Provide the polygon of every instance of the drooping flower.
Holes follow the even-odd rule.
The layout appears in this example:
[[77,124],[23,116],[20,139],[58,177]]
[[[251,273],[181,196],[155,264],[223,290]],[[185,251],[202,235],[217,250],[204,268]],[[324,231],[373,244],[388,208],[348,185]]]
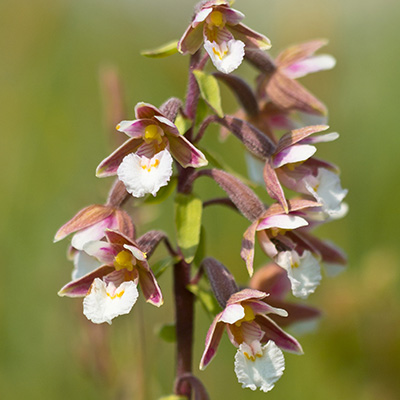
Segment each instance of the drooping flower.
[[255,237],[256,233],[260,245],[264,252],[278,264],[282,268],[286,270],[288,277],[290,281],[293,294],[298,297],[305,298],[310,294],[314,292],[322,279],[319,264],[321,256],[317,250],[301,237],[299,233],[294,231],[308,225],[308,221],[298,214],[305,209],[318,207],[320,204],[310,201],[297,199],[289,201],[289,213],[286,213],[282,207],[278,204],[271,205],[267,211],[251,224],[244,234],[241,255],[245,262],[251,277],[253,273],[254,247]]
[[282,183],[290,189],[312,197],[321,204],[322,209],[330,218],[340,214],[342,207],[342,202],[348,191],[341,188],[340,179],[336,170],[333,165],[313,157],[317,149],[313,144],[324,142],[328,142],[336,139],[340,136],[335,132],[317,136],[309,137],[314,133],[325,130],[329,127],[322,125],[317,125],[293,130],[282,136],[278,143],[274,155],[264,164],[264,179],[268,193],[273,198],[279,201],[284,208],[287,208],[285,196],[281,184]]
[[81,210],[69,221],[60,228],[56,234],[54,241],[60,241],[70,234],[74,233],[71,240],[71,245],[67,255],[74,261],[74,268],[72,274],[72,279],[75,280],[100,267],[101,263],[96,259],[88,255],[83,249],[86,244],[92,241],[98,241],[104,238],[106,229],[118,230],[127,236],[133,238],[135,229],[131,219],[127,213],[118,207],[109,204],[101,205],[96,204],[87,207]]
[[116,316],[129,313],[138,298],[137,285],[139,284],[147,301],[158,307],[162,305],[163,301],[162,294],[154,275],[149,266],[146,258],[146,254],[142,252],[134,241],[117,231],[107,230],[105,234],[107,241],[93,241],[86,243],[83,247],[83,251],[100,262],[101,266],[93,271],[65,285],[59,292],[59,296],[78,297],[84,297],[84,315],[90,320],[95,323],[111,322]]
[[286,300],[287,295],[290,293],[291,286],[290,281],[285,270],[274,263],[270,263],[258,269],[250,280],[249,287],[253,289],[269,293],[269,297],[264,300],[268,300],[268,304],[274,307],[285,309],[288,313],[288,317],[284,317],[271,313],[270,318],[274,320],[279,326],[283,327],[295,325],[310,326],[314,326],[316,320],[321,316],[321,312],[317,309],[308,305],[296,302]]
[[135,108],[136,120],[119,122],[116,129],[127,134],[130,138],[107,158],[101,162],[96,171],[97,177],[104,177],[118,174],[119,178],[124,182],[128,191],[136,197],[140,197],[147,193],[155,195],[160,187],[166,185],[172,173],[172,159],[169,153],[184,167],[200,167],[208,164],[204,154],[197,149],[183,136],[179,132],[176,126],[155,107],[145,103],[139,103]]
[[268,295],[266,293],[251,289],[245,289],[231,295],[224,310],[215,317],[208,331],[204,350],[200,364],[200,369],[204,369],[215,355],[223,333],[226,328],[230,341],[238,349],[235,359],[235,371],[239,380],[244,386],[254,390],[258,387],[265,392],[271,390],[284,371],[284,358],[279,348],[293,353],[302,354],[302,349],[297,340],[282,330],[267,314],[275,314],[285,317],[288,313],[282,309],[272,307],[263,301]]
[[310,73],[332,69],[336,63],[335,59],[329,55],[315,55],[313,54],[327,43],[323,40],[316,40],[292,46],[280,53],[273,63],[273,71],[271,75],[270,67],[263,79],[259,79],[259,93],[267,96],[270,101],[281,109],[286,110],[297,110],[306,113],[327,115],[327,110],[325,105],[300,84],[295,79],[305,76]]
[[244,46],[255,47],[265,50],[269,49],[271,45],[268,38],[252,30],[240,22],[245,17],[242,13],[230,7],[228,1],[218,0],[204,2],[196,12],[193,20],[180,40],[178,44],[178,50],[184,54],[194,54],[201,46],[204,42],[204,47],[216,68],[220,71],[227,74],[236,69],[241,63],[245,55]]

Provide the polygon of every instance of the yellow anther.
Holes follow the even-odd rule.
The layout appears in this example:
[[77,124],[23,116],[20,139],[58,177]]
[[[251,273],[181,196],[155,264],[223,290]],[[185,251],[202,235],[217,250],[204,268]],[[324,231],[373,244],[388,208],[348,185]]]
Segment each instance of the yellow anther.
[[243,318],[235,323],[236,326],[240,327],[243,322],[250,322],[254,320],[255,318],[254,312],[250,305],[245,305],[243,306],[245,314]]
[[120,125],[119,123],[116,127],[116,130],[119,130],[121,126]]
[[298,268],[299,267],[299,263],[295,262],[292,262],[291,265],[292,268]]
[[128,251],[124,250],[120,252],[119,252],[115,258],[114,263],[114,267],[118,270],[124,269],[124,268],[130,271],[134,270],[133,269],[133,257],[131,253]]
[[144,139],[146,143],[150,143],[153,141],[157,141],[158,144],[161,144],[162,142],[163,131],[162,130],[158,125],[152,124],[153,125],[149,125],[145,128]]
[[219,11],[214,11],[210,14],[209,19],[210,23],[218,27],[223,27],[223,26],[225,23],[224,19],[224,15]]

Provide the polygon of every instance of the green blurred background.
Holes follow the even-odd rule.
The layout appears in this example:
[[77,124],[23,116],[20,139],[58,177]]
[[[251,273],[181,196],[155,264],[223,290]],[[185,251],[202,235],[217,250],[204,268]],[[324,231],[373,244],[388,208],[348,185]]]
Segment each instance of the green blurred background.
[[[133,120],[133,107],[139,100],[159,105],[170,96],[184,97],[188,59],[178,55],[162,60],[145,59],[138,52],[178,38],[186,28],[193,9],[193,1],[97,0],[33,0],[29,1],[1,0],[0,5],[0,103],[2,188],[1,207],[2,278],[0,282],[0,399],[155,399],[172,392],[174,353],[173,345],[161,341],[154,332],[161,324],[173,321],[170,270],[160,280],[166,299],[161,312],[140,299],[130,315],[120,317],[109,327],[92,326],[81,314],[81,301],[57,297],[57,290],[70,279],[71,265],[65,258],[67,241],[53,245],[52,238],[58,228],[85,205],[103,202],[112,180],[94,178],[95,166],[116,146],[118,133],[108,128],[104,97],[99,84],[100,71],[116,66],[122,79],[127,111],[124,118]],[[291,44],[321,37],[331,39],[327,51],[339,60],[336,69],[305,78],[301,81],[329,106],[331,128],[341,133],[341,139],[331,145],[320,145],[319,155],[341,165],[343,186],[351,189],[347,199],[351,211],[345,219],[325,226],[319,230],[320,237],[329,238],[345,249],[349,257],[349,269],[339,277],[325,280],[309,301],[324,309],[324,316],[316,332],[299,337],[305,351],[305,356],[286,355],[286,372],[270,394],[241,389],[233,370],[234,349],[225,337],[215,359],[205,372],[198,371],[197,367],[210,321],[199,305],[196,309],[195,371],[208,387],[212,399],[385,399],[400,399],[400,323],[398,206],[400,167],[398,126],[400,83],[399,21],[400,3],[396,0],[309,0],[302,2],[295,0],[238,0],[234,6],[246,14],[245,23],[268,36],[273,43],[272,54]],[[205,211],[204,221],[208,234],[208,253],[232,268],[240,282],[245,283],[247,278],[239,253],[241,236],[248,223],[231,211],[216,207]],[[141,233],[152,227],[160,227],[173,235],[172,201],[162,207],[148,206],[138,214]],[[244,163],[240,144],[233,138],[222,144],[217,140],[217,131],[210,130],[206,141],[232,165],[244,172]],[[203,181],[195,189],[205,198],[222,194],[212,183]],[[234,105],[228,92],[224,90],[224,110],[233,113]],[[244,76],[253,77],[255,73],[247,65],[237,71]],[[265,261],[259,254],[258,265]]]

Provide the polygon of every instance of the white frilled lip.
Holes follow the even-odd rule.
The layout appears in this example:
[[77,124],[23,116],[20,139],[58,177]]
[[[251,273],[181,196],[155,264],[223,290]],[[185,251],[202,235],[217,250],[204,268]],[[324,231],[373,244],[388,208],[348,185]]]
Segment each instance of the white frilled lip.
[[[325,213],[334,218],[340,217],[343,212],[342,202],[348,193],[348,190],[341,187],[340,177],[335,173],[323,168],[319,168],[317,176],[310,180],[305,179],[305,186],[307,190],[318,202],[322,204],[322,208]],[[316,180],[317,185],[313,184]]]
[[149,193],[155,196],[160,188],[167,185],[173,172],[172,167],[172,158],[170,154],[167,150],[163,150],[150,159],[145,156],[139,156],[136,154],[132,153],[126,156],[118,168],[117,173],[119,178],[124,184],[127,191],[135,197],[142,197]]
[[228,74],[238,68],[241,64],[243,60],[245,52],[244,50],[245,44],[241,41],[232,39],[228,41],[219,44],[215,42],[211,42],[205,39],[204,47],[211,59],[215,67],[221,72]]
[[[249,388],[254,391],[258,388],[262,391],[265,392],[272,390],[276,382],[283,374],[285,367],[285,363],[283,353],[273,341],[270,341],[265,345],[256,350],[256,355],[249,353],[254,353],[253,347],[244,343],[240,345],[235,357],[235,372],[239,381],[242,385],[243,388]],[[247,358],[251,355],[253,358]]]
[[296,251],[290,251],[280,252],[275,259],[276,263],[287,271],[288,277],[291,283],[292,292],[294,296],[305,299],[312,293],[314,293],[322,278],[321,271],[318,258],[317,260],[310,251],[306,250],[301,256]]
[[106,283],[103,279],[95,278],[88,294],[85,298],[83,303],[84,315],[94,323],[98,324],[106,322],[111,325],[112,319],[120,315],[127,314],[129,313],[136,302],[139,296],[136,283],[132,281],[123,282],[117,286],[112,282]]

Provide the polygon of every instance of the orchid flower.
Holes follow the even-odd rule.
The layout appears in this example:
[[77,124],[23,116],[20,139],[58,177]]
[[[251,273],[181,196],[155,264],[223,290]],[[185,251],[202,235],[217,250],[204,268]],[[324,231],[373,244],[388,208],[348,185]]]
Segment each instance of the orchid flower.
[[230,7],[228,1],[218,0],[203,2],[197,11],[193,20],[180,40],[178,44],[178,50],[183,54],[194,54],[201,46],[204,42],[204,47],[216,68],[222,72],[228,74],[237,68],[242,62],[245,52],[245,46],[256,47],[267,51],[271,46],[270,42],[268,38],[252,30],[240,22],[245,17],[242,13]]
[[278,379],[282,376],[284,368],[284,358],[281,349],[302,355],[302,349],[297,340],[282,330],[267,314],[275,314],[285,317],[288,313],[282,309],[273,307],[262,301],[268,296],[266,293],[251,289],[245,289],[231,295],[224,310],[215,317],[208,331],[205,344],[205,348],[200,363],[200,369],[204,369],[210,362],[215,355],[225,327],[232,344],[238,348],[235,358],[235,372],[242,386],[254,390],[258,387],[265,392],[271,390]]
[[269,194],[273,198],[279,201],[282,206],[286,208],[286,201],[281,184],[281,182],[290,189],[312,197],[321,204],[322,209],[328,216],[332,217],[339,216],[343,207],[342,202],[347,193],[347,189],[341,189],[340,180],[334,165],[328,163],[317,159],[313,157],[317,149],[314,145],[317,143],[335,141],[339,136],[336,132],[310,137],[313,134],[327,129],[329,127],[322,125],[317,125],[294,130],[282,136],[277,145],[274,155],[264,164],[264,180]]
[[56,234],[54,241],[60,241],[70,234],[74,233],[71,240],[71,245],[67,255],[74,261],[74,268],[72,274],[72,279],[75,280],[100,267],[101,265],[100,261],[88,255],[83,249],[86,244],[92,241],[97,241],[104,238],[106,229],[115,229],[124,233],[129,237],[133,237],[134,233],[134,227],[131,219],[127,213],[119,208],[108,205],[92,205],[81,210],[69,221],[60,228]]
[[260,82],[259,89],[259,93],[264,96],[266,95],[275,105],[284,110],[296,110],[307,113],[327,115],[327,110],[324,104],[295,80],[310,73],[332,69],[336,63],[335,59],[329,55],[315,55],[313,54],[327,43],[323,40],[315,40],[290,47],[279,54],[274,63],[274,71],[271,76],[267,71],[266,76]]
[[149,266],[146,258],[146,254],[142,252],[134,241],[117,231],[107,230],[105,234],[107,241],[93,241],[86,243],[83,247],[83,251],[100,262],[101,266],[93,271],[65,285],[59,292],[59,296],[78,297],[84,297],[84,314],[88,319],[97,324],[105,322],[111,324],[113,317],[129,313],[138,298],[137,287],[139,283],[147,301],[158,307],[163,304],[162,294],[154,275]]
[[101,162],[96,171],[97,176],[104,177],[117,174],[120,180],[125,184],[127,191],[135,197],[141,197],[150,192],[155,196],[159,188],[167,184],[172,174],[172,158],[170,154],[184,167],[200,167],[208,164],[203,153],[197,149],[183,136],[179,132],[176,126],[155,107],[145,103],[139,103],[135,108],[136,119],[131,121],[122,121],[116,126],[117,130],[126,133],[130,138],[107,158]]
[[269,297],[263,300],[268,300],[268,304],[272,306],[285,309],[288,313],[287,318],[276,314],[271,314],[270,317],[281,327],[289,326],[308,325],[308,326],[315,325],[315,320],[321,316],[321,312],[316,308],[303,304],[292,302],[285,299],[289,293],[291,288],[290,281],[285,270],[274,263],[270,263],[257,270],[251,279],[249,284],[250,288],[269,293]]
[[241,255],[245,262],[250,275],[253,276],[254,243],[256,233],[260,245],[264,252],[278,264],[282,268],[286,270],[288,277],[290,281],[293,294],[297,297],[306,298],[309,294],[313,293],[322,279],[320,269],[320,254],[311,246],[297,234],[292,234],[292,231],[308,225],[308,221],[302,217],[298,215],[299,211],[304,209],[318,207],[318,203],[305,200],[293,200],[289,202],[290,212],[286,213],[280,205],[276,204],[270,207],[267,211],[251,224],[244,234]]

